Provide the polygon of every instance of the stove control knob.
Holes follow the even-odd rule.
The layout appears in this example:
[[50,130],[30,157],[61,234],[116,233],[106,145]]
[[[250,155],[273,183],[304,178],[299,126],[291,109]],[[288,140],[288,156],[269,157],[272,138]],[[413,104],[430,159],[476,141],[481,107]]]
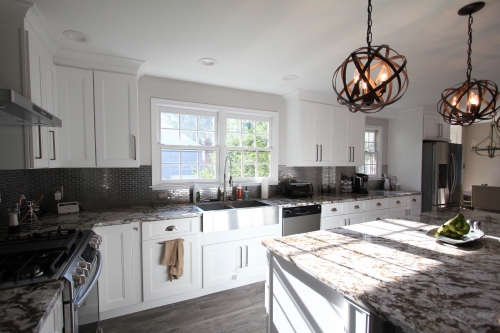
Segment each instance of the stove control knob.
[[98,243],[94,241],[90,241],[89,244],[90,246],[97,250],[98,248],[99,250],[99,245]]
[[82,268],[84,268],[88,270],[91,270],[91,264],[85,261],[80,261],[79,263],[78,261],[78,266]]
[[76,273],[72,275],[72,279],[76,287],[77,287],[84,284],[85,282],[85,277],[79,274],[76,274]]
[[80,275],[82,275],[86,277],[90,276],[89,275],[89,270],[85,268],[77,267],[76,269],[76,273]]

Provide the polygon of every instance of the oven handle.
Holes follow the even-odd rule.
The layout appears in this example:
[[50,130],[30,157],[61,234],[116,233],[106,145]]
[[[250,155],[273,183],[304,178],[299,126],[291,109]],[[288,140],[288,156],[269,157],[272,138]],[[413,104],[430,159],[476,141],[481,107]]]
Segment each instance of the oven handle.
[[97,251],[96,258],[96,263],[97,267],[92,279],[89,283],[87,288],[84,293],[80,298],[79,300],[74,302],[75,306],[75,309],[79,309],[83,304],[86,299],[94,287],[98,280],[102,267],[102,263],[100,251]]

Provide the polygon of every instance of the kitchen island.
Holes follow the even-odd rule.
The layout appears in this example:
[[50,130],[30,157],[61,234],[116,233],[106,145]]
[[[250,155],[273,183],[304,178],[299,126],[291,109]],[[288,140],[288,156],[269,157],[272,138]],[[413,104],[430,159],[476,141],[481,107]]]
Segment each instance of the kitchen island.
[[480,222],[487,236],[481,240],[459,246],[455,246],[439,242],[425,234],[455,215],[453,211],[434,213],[425,213],[418,216],[408,216],[403,219],[391,219],[285,237],[262,242],[268,251],[270,269],[267,278],[267,292],[268,332],[285,331],[310,332],[344,332],[344,328],[356,332],[368,332],[368,326],[375,332],[389,332],[390,323],[403,332],[500,332],[500,272],[498,264],[500,260],[500,214],[465,211],[465,218]]

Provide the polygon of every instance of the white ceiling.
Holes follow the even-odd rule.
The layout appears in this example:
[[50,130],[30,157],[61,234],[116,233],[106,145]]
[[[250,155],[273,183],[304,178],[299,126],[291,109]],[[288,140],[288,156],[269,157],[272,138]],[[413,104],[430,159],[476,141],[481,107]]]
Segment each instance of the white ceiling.
[[[367,0],[342,1],[334,0],[86,0],[31,0],[59,46],[65,48],[137,59],[146,61],[146,75],[156,76],[283,95],[298,88],[332,94],[331,80],[333,72],[352,51],[366,45]],[[472,0],[373,0],[373,45],[387,44],[397,52],[406,56],[408,61],[409,88],[405,95],[393,107],[397,109],[408,109],[426,104],[435,105],[444,89],[466,80],[467,17],[458,16],[457,11]],[[500,19],[500,0],[486,0],[486,7],[474,15],[473,33],[472,78],[492,80],[500,85]],[[90,43],[76,43],[63,36],[63,31],[70,29],[82,32],[92,37]],[[214,58],[219,62],[215,67],[205,67],[197,61],[204,57]],[[297,81],[284,81],[281,77],[292,74],[299,76]]]

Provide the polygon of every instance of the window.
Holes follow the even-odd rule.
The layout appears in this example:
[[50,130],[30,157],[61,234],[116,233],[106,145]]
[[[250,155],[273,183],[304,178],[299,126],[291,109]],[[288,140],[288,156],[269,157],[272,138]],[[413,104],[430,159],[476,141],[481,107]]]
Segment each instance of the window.
[[274,135],[278,130],[277,124],[278,114],[274,112],[251,110],[176,101],[171,101],[152,98],[151,103],[152,135],[152,156],[153,188],[181,188],[189,184],[220,186],[223,177],[225,157],[230,156],[232,167],[227,171],[237,182],[250,185],[260,182],[264,176],[277,181],[277,158],[273,153],[277,151]]
[[367,126],[365,133],[365,162],[363,166],[358,167],[358,172],[367,174],[373,177],[381,177],[381,151],[380,147],[382,128],[374,126]]
[[230,171],[230,175],[237,179],[244,178],[259,178],[271,176],[271,160],[272,150],[269,146],[270,130],[270,121],[261,119],[235,118],[226,118],[226,142],[227,152],[232,162],[232,168]]

